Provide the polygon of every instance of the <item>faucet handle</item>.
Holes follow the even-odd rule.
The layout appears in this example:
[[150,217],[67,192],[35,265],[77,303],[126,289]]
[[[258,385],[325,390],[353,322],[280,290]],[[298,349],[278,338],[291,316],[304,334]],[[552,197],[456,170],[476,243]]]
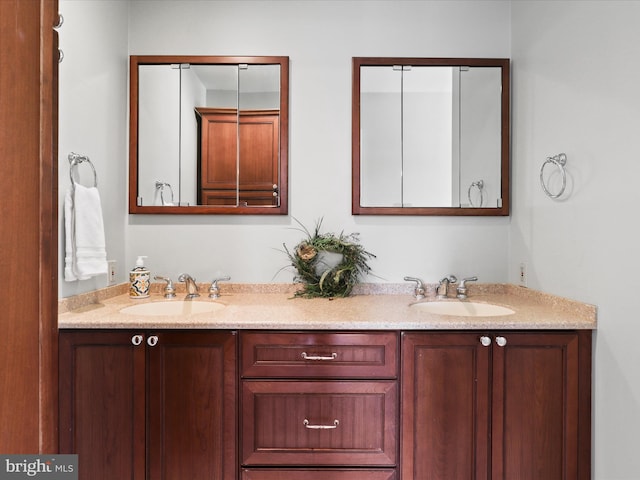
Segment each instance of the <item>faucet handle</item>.
[[460,283],[459,287],[464,288],[466,287],[466,282],[477,281],[478,279],[477,275],[472,277],[464,278]]
[[414,292],[414,294],[417,300],[423,299],[425,295],[425,289],[423,283],[421,279],[415,277],[405,276],[404,279],[406,281],[411,281],[416,282],[416,286]]
[[163,291],[164,291],[164,297],[167,298],[173,298],[176,296],[175,291],[175,287],[174,289],[173,283],[170,277],[166,277],[157,275],[153,277],[156,280],[161,280],[166,282],[166,285]]
[[457,298],[460,299],[466,299],[467,297],[467,289],[466,282],[477,281],[478,279],[477,275],[472,277],[470,277],[462,279],[460,283],[457,287]]
[[209,298],[211,298],[215,299],[220,297],[220,290],[218,284],[218,282],[223,281],[227,281],[231,280],[230,276],[224,276],[226,277],[222,277],[213,279],[209,290]]

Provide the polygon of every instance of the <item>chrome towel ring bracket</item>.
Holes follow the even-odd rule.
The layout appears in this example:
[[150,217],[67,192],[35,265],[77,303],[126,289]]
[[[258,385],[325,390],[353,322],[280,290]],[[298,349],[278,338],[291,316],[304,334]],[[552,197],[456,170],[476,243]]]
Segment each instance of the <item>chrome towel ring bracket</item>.
[[[93,180],[94,178],[93,186],[97,188],[97,174],[94,166],[90,160],[89,157],[72,152],[68,156],[70,167],[69,173],[72,187],[76,188],[75,187],[76,183],[79,183],[79,179],[77,169],[76,167],[82,163],[87,163],[91,167],[93,174]],[[75,178],[73,177],[75,172]]]
[[[567,183],[567,179],[566,166],[567,158],[564,152],[551,157],[548,157],[542,165],[540,171],[540,183],[543,190],[548,197],[553,198],[559,198],[565,191]],[[549,188],[548,181],[555,174],[559,173],[561,176],[561,187],[556,193],[552,193]],[[544,171],[547,165],[555,166],[555,170],[551,172],[545,181]]]

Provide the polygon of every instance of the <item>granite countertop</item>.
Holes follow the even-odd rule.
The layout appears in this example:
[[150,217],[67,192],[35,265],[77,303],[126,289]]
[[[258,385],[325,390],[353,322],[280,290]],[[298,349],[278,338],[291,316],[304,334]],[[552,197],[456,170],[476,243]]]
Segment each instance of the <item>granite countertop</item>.
[[[508,307],[516,313],[503,316],[477,317],[431,314],[409,306],[416,301],[406,284],[370,284],[361,286],[355,294],[347,298],[325,299],[292,298],[297,287],[289,284],[260,284],[256,285],[223,283],[221,287],[222,296],[215,300],[207,298],[207,286],[201,286],[202,296],[194,301],[219,303],[225,306],[210,313],[180,315],[144,316],[121,313],[122,308],[149,302],[175,302],[184,300],[184,292],[179,291],[175,299],[164,299],[161,293],[161,285],[154,284],[151,296],[145,299],[129,299],[127,284],[60,300],[58,323],[60,329],[79,328],[212,329],[399,330],[516,329],[595,329],[597,315],[595,306],[508,284],[475,284],[469,286],[469,302],[489,303]],[[433,286],[427,286],[427,297],[419,302],[434,301]],[[455,289],[449,301],[456,302]]]

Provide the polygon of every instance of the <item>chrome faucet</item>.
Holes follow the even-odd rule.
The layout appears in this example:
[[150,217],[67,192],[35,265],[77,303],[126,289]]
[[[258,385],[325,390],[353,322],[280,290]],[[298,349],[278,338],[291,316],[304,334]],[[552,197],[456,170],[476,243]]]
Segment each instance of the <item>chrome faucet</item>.
[[230,276],[227,276],[223,277],[217,278],[213,280],[209,289],[209,298],[215,299],[220,297],[220,290],[218,284],[218,282],[223,281],[228,281],[231,279]]
[[413,277],[407,276],[405,276],[404,279],[406,281],[411,281],[416,282],[416,286],[414,292],[414,293],[416,300],[424,299],[425,295],[425,290],[424,285],[421,279]]
[[185,283],[186,287],[187,293],[186,299],[191,299],[201,296],[198,292],[198,287],[194,280],[189,274],[184,273],[179,276],[178,280]]
[[440,280],[438,285],[436,288],[436,295],[438,299],[446,299],[448,295],[448,288],[450,284],[454,284],[457,282],[457,278],[453,275],[448,276]]
[[168,299],[173,298],[176,296],[174,287],[171,278],[157,275],[153,279],[165,281],[166,285],[163,291],[164,293],[164,297]]
[[474,281],[478,280],[477,276],[472,276],[474,277],[464,278],[457,287],[457,298],[462,300],[467,298],[467,289],[466,282]]

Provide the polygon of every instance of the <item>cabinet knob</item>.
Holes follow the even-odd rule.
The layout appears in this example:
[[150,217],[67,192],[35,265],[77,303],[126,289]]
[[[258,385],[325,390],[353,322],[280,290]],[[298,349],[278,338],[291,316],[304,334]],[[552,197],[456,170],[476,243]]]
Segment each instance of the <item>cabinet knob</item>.
[[488,336],[481,336],[480,338],[480,342],[483,346],[487,347],[491,345],[491,338]]
[[154,335],[150,336],[149,336],[147,340],[147,344],[152,347],[154,347],[158,342],[158,337]]
[[503,347],[507,344],[507,340],[505,337],[501,336],[497,336],[496,338],[496,342],[498,346]]
[[143,339],[143,336],[139,334],[137,335],[133,335],[131,339],[131,341],[134,346],[138,346],[142,343]]

